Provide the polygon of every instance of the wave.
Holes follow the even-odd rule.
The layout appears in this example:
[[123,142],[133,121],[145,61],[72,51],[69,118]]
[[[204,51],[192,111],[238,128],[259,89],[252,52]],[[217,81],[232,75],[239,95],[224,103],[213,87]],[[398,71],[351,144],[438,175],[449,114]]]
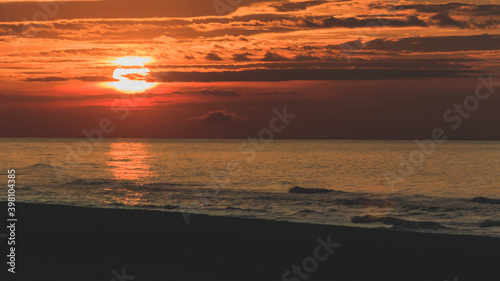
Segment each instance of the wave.
[[[51,171],[58,171],[65,170],[70,171],[72,170],[72,166],[74,166],[77,164],[68,164],[60,163],[58,163],[63,165],[59,165],[42,163],[36,163],[38,164],[34,164],[24,167],[20,168],[16,168],[16,173],[20,174],[24,172],[37,172],[50,170]],[[93,163],[80,163],[77,165],[84,166],[82,165],[95,167],[100,165],[101,164]]]
[[476,197],[472,199],[471,198],[471,202],[487,204],[500,204],[500,199],[493,199],[485,197],[479,196],[481,197]]
[[253,209],[243,208],[237,207],[228,206],[224,207],[224,210],[228,210],[229,211],[233,210],[238,211],[251,212],[256,213],[254,212],[261,213],[265,213],[269,212],[268,210],[260,209]]
[[179,206],[177,205],[165,205],[161,207],[164,209],[170,210],[179,208]]
[[[46,164],[42,163],[36,163],[38,164],[33,164],[25,167],[19,168],[14,167],[15,170],[17,175],[21,175],[24,173],[43,172],[59,170],[63,169],[63,167],[55,165]],[[7,173],[2,172],[0,175],[7,175]]]
[[131,180],[105,179],[77,179],[63,184],[64,186],[85,187],[89,187],[94,186],[99,187],[105,185],[110,186],[114,186],[127,189],[138,189],[152,191],[179,191],[168,189],[170,188],[190,186],[200,186],[193,184],[184,184],[167,182],[153,183],[138,183]]
[[114,202],[112,203],[108,203],[109,206],[118,207],[120,207],[127,206],[123,203],[118,202]]
[[418,229],[444,229],[448,228],[436,222],[426,221],[414,221],[406,220],[388,216],[365,215],[361,217],[359,216],[353,217],[350,222],[357,223],[369,223],[380,222],[388,225],[392,225],[395,228]]
[[53,166],[53,165],[41,163],[37,163],[37,164],[30,165],[20,169],[21,170],[37,168],[52,168]]
[[318,213],[315,211],[307,209],[304,209],[299,211],[295,213],[294,214],[294,215],[305,214],[314,213]]
[[117,181],[109,179],[94,179],[90,180],[82,179],[76,179],[76,180],[66,183],[65,184],[65,185],[69,185],[92,186],[97,186],[107,184],[111,184]]
[[324,193],[328,193],[332,192],[337,193],[345,193],[345,192],[337,190],[324,189],[318,188],[305,188],[297,186],[293,186],[295,187],[291,187],[288,191],[290,193],[307,194]]
[[367,223],[378,222],[382,222],[382,220],[386,217],[371,215],[367,215],[363,216],[357,216],[352,218],[351,221],[351,222],[356,223]]
[[202,184],[186,184],[167,182],[160,182],[156,183],[151,183],[141,184],[142,187],[150,187],[148,188],[154,187],[171,186],[192,186],[190,187],[205,186]]
[[142,209],[144,208],[149,209],[161,209],[170,210],[177,209],[180,207],[177,205],[169,205],[169,204],[161,206],[160,205],[146,204],[139,204],[135,205],[130,206],[132,207]]
[[390,207],[394,206],[394,202],[388,199],[372,199],[361,197],[356,197],[358,198],[350,199],[335,199],[333,202],[340,205],[355,206],[367,206],[386,207]]
[[489,227],[500,226],[500,221],[497,221],[487,220],[483,222],[478,226],[481,227]]

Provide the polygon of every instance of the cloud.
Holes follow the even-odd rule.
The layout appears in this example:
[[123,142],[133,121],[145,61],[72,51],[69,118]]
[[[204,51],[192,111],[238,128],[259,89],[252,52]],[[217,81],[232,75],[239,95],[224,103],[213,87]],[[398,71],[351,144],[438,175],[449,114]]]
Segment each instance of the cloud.
[[[398,5],[388,5],[384,6],[390,11],[410,10],[414,10],[420,13],[442,13],[455,12],[463,14],[476,15],[480,16],[485,15],[500,16],[500,5],[494,4],[478,4],[466,3],[450,2],[443,4],[434,4],[430,3],[422,4]],[[376,8],[384,8],[379,4],[373,4],[369,7]]]
[[292,59],[295,61],[316,61],[321,59],[319,58],[311,55],[305,54],[298,54]]
[[275,8],[276,11],[281,12],[285,12],[298,11],[303,10],[309,7],[315,6],[323,4],[328,3],[328,1],[306,1],[302,2],[288,2],[284,3],[272,4],[271,7]]
[[472,29],[476,28],[483,29],[494,28],[500,25],[500,20],[488,19],[482,20],[480,19],[472,20],[469,22],[460,20],[456,20],[449,15],[449,14],[445,12],[440,13],[430,17],[429,19],[432,25],[436,25],[440,27],[456,27],[462,29]]
[[460,36],[423,37],[411,37],[391,40],[389,39],[377,39],[364,43],[364,49],[371,49],[391,51],[402,51],[425,52],[445,52],[468,51],[495,50],[500,50],[500,35],[496,35],[482,34],[484,35]]
[[400,5],[384,5],[379,3],[369,4],[370,8],[381,9],[386,9],[390,12],[408,10],[413,10],[423,16],[426,14],[435,14],[429,17],[428,25],[436,25],[442,27],[457,27],[462,29],[471,28],[492,28],[497,27],[500,23],[499,17],[500,15],[500,5],[496,4],[478,4],[468,3],[448,2],[450,3],[438,4],[432,3]]
[[87,49],[65,49],[46,51],[39,52],[40,57],[41,56],[48,56],[52,57],[57,56],[65,56],[70,55],[74,56],[91,55],[97,56],[101,55],[106,56],[106,55],[115,54],[118,52],[122,52],[126,50],[127,49],[121,48],[89,48]]
[[205,59],[215,61],[220,61],[224,60],[217,54],[212,52],[208,54],[205,57]]
[[416,16],[410,15],[405,20],[386,18],[365,18],[359,19],[355,17],[342,18],[330,17],[324,18],[317,20],[312,21],[304,19],[300,20],[297,25],[310,28],[329,28],[336,27],[355,28],[364,27],[372,25],[378,26],[382,25],[386,26],[405,27],[416,26],[425,27],[429,25],[426,22],[420,19]]
[[275,53],[268,51],[261,60],[264,61],[286,61],[289,59],[285,57]]
[[207,123],[223,123],[230,122],[247,121],[247,117],[240,117],[235,113],[226,112],[225,110],[214,110],[216,111],[211,111],[208,113],[204,115],[197,117],[188,119],[187,121],[190,122],[195,121]]
[[29,78],[28,78],[22,81],[29,82],[53,82],[68,81],[69,79],[62,77],[53,77],[49,76],[47,77]]
[[430,19],[436,21],[436,24],[442,27],[457,27],[463,29],[470,27],[471,26],[464,21],[458,21],[450,17],[449,14],[443,12],[430,17]]
[[278,81],[309,80],[323,81],[334,80],[387,80],[411,78],[448,78],[469,77],[472,73],[476,75],[478,71],[471,70],[451,69],[382,69],[374,68],[372,69],[263,69],[236,71],[198,72],[158,72],[151,74],[161,82],[213,82],[218,81],[222,82],[237,81]]
[[233,56],[233,60],[236,61],[251,61],[251,60],[248,56],[252,54],[249,53],[243,53],[239,54],[234,54]]
[[232,91],[214,89],[210,90],[211,89],[201,89],[203,90],[191,91],[186,91],[180,92],[182,91],[173,92],[176,94],[190,94],[197,95],[210,96],[229,97],[237,97],[241,95],[236,92],[231,90]]
[[276,91],[264,92],[259,92],[254,94],[256,94],[266,96],[285,96],[296,95],[299,93],[296,91],[292,91],[278,90],[274,90]]
[[28,82],[60,82],[74,80],[78,80],[88,82],[108,82],[119,81],[115,79],[110,77],[100,76],[87,76],[67,77],[47,76],[45,77],[44,77],[27,78],[21,81]]
[[[190,17],[213,16],[217,16],[217,10],[214,8],[213,1],[201,0],[168,1],[146,0],[138,1],[136,0],[104,0],[100,1],[89,1],[51,2],[58,6],[49,7],[54,11],[49,14],[44,13],[48,19],[64,19],[99,18],[150,18],[173,17]],[[36,13],[42,19],[41,12],[45,12],[40,4],[44,2],[30,1],[32,2],[22,2],[0,3],[0,9],[2,12],[2,21],[11,21],[16,22],[25,17],[31,15],[30,21]],[[269,0],[245,0],[238,6],[243,6],[258,2],[264,2]]]
[[47,102],[73,101],[92,101],[103,100],[116,99],[116,94],[87,95],[65,95],[61,96],[59,95],[55,96],[51,95],[52,96],[42,95],[17,95],[19,94],[12,95],[0,94],[0,102],[26,103]]
[[79,76],[74,78],[77,80],[78,80],[90,82],[109,82],[116,81],[118,80],[109,77],[101,76]]

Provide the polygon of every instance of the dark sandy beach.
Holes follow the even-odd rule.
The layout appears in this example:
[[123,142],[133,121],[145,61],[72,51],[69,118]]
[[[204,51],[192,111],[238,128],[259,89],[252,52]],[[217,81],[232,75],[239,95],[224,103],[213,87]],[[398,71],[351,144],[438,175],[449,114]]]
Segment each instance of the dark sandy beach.
[[[17,206],[18,220],[17,232],[16,275],[4,280],[96,280],[114,280],[113,269],[121,274],[124,267],[128,280],[149,280],[282,280],[282,275],[294,265],[300,265],[309,257],[308,266],[318,266],[312,273],[303,272],[302,277],[291,272],[287,276],[288,280],[331,280],[380,280],[423,281],[464,280],[500,280],[500,239],[483,237],[442,235],[414,233],[384,229],[366,229],[236,218],[195,215],[191,216],[191,223],[187,226],[179,213],[151,211],[85,208],[51,205],[19,204]],[[342,244],[329,255],[326,248],[320,248],[318,252],[326,261],[312,261],[315,250],[322,245],[317,239],[327,241],[330,234],[331,242]],[[1,253],[5,260],[6,243],[1,241]],[[4,261],[2,271],[7,272]]]

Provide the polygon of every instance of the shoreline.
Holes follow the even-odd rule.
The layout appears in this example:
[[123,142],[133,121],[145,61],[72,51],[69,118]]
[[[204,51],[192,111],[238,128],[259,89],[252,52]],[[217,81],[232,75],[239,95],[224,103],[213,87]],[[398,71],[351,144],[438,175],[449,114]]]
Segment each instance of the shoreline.
[[[16,203],[18,218],[16,264],[18,280],[30,280],[51,278],[51,280],[112,280],[114,271],[120,273],[124,267],[128,276],[137,276],[137,280],[304,280],[305,275],[290,273],[282,279],[283,274],[292,269],[294,265],[310,267],[315,264],[311,260],[320,240],[340,244],[324,261],[317,261],[316,269],[309,274],[306,270],[300,273],[308,275],[307,280],[452,280],[456,277],[460,280],[497,280],[500,275],[500,239],[489,237],[408,232],[381,228],[363,228],[287,222],[258,219],[196,215],[190,215],[191,224],[186,225],[180,213],[176,212],[78,207],[59,205]],[[6,253],[6,243],[0,243],[1,254]],[[5,262],[2,271],[6,272]]]
[[[293,219],[284,218],[276,219],[263,216],[245,216],[241,214],[203,213],[189,212],[198,209],[183,209],[176,205],[171,205],[157,206],[153,205],[145,206],[128,206],[123,204],[112,206],[82,205],[74,205],[67,203],[48,203],[18,202],[18,204],[41,205],[45,205],[94,209],[115,210],[146,211],[175,213],[182,217],[185,223],[191,216],[196,215],[212,217],[232,218],[243,219],[252,219],[269,221],[326,226],[343,227],[357,229],[385,229],[390,231],[429,234],[437,234],[457,236],[485,237],[500,239],[497,233],[491,234],[483,234],[470,233],[466,230],[454,228],[430,221],[403,219],[392,216],[366,214],[361,216],[353,216],[349,219],[353,224],[345,224],[333,222],[329,222],[307,221],[307,218],[291,218]],[[497,221],[485,220],[477,224],[477,228],[489,228],[496,227]],[[481,225],[487,222],[495,223],[491,226],[483,227]],[[0,200],[0,204],[8,202]],[[484,198],[487,200],[497,200],[495,199]]]

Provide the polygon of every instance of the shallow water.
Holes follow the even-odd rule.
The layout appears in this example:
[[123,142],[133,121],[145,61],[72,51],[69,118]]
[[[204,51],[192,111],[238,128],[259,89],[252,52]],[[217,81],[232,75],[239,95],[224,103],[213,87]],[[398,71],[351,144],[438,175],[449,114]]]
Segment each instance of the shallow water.
[[[3,162],[2,174],[6,179],[7,169],[16,169],[17,201],[117,208],[133,208],[184,211],[209,214],[367,227],[393,227],[416,231],[482,235],[500,237],[500,227],[484,221],[499,221],[500,203],[483,199],[471,200],[476,197],[500,199],[500,142],[484,141],[450,141],[437,145],[432,153],[418,153],[419,147],[412,141],[310,140],[275,140],[269,143],[255,145],[242,140],[190,139],[108,139],[92,144],[84,139],[20,138],[0,138],[0,149]],[[287,192],[293,186],[334,191],[315,190],[299,193]],[[392,185],[388,183],[387,172],[399,176],[401,171],[404,176]],[[412,158],[412,167],[402,165],[402,159],[408,159],[412,153],[423,158]],[[363,217],[370,214],[378,217]]]

